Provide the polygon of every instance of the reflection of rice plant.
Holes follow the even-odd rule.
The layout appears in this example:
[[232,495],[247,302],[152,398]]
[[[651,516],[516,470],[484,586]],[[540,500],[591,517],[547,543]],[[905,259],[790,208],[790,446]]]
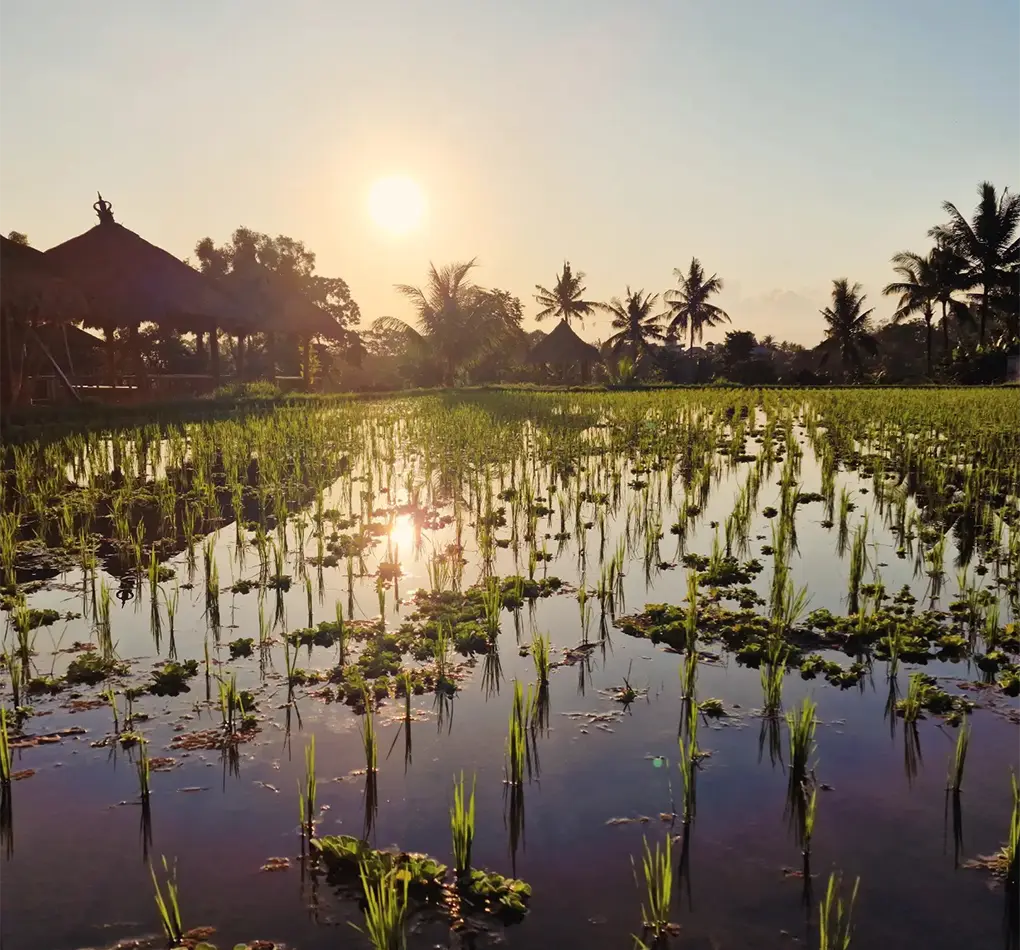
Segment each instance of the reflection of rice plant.
[[817,787],[812,787],[811,795],[807,800],[804,813],[802,833],[802,848],[804,855],[809,855],[815,823],[817,806]]
[[840,893],[841,877],[837,872],[831,872],[826,893],[820,905],[819,950],[847,950],[850,945],[853,931],[852,922],[852,915],[859,885],[859,878],[855,881],[849,902],[845,903]]
[[[162,863],[166,878],[162,887],[151,864],[150,871],[155,891],[154,895],[163,930],[171,947],[183,946],[184,934],[179,904],[179,895],[176,877],[176,864],[171,871],[164,855]],[[165,897],[163,889],[164,885],[166,890]]]
[[446,624],[440,623],[437,630],[436,638],[433,644],[433,652],[436,669],[437,684],[447,680],[450,644],[450,638]]
[[465,808],[464,777],[462,771],[459,781],[454,783],[454,799],[450,811],[450,821],[455,867],[458,877],[462,877],[471,869],[471,856],[475,824],[475,779],[473,778],[471,796]]
[[650,933],[654,940],[658,941],[667,934],[669,927],[669,920],[673,879],[672,862],[672,838],[667,834],[664,848],[657,843],[654,852],[649,847],[647,838],[643,839],[643,853],[642,867],[647,897],[647,906],[643,901],[641,906],[643,926],[646,933]]
[[402,950],[406,947],[405,920],[407,906],[408,874],[395,867],[388,872],[374,879],[363,863],[359,871],[364,895],[364,927],[352,926],[367,936],[375,950]]
[[105,581],[100,581],[99,599],[96,605],[95,616],[95,627],[97,639],[103,660],[111,660],[114,656],[114,647],[112,639],[111,620],[111,592]]
[[696,772],[701,754],[697,742],[697,733],[699,717],[698,706],[690,702],[686,719],[686,728],[682,728],[678,737],[679,751],[679,764],[683,785],[683,819],[685,823],[693,819],[696,812]]

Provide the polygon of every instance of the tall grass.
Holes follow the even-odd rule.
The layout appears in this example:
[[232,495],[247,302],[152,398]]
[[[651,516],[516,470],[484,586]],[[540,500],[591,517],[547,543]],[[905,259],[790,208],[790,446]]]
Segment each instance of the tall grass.
[[473,777],[470,799],[465,807],[464,778],[463,771],[458,781],[454,782],[453,803],[450,810],[450,821],[455,867],[458,877],[463,877],[471,869],[471,857],[475,826],[475,789],[476,779]]

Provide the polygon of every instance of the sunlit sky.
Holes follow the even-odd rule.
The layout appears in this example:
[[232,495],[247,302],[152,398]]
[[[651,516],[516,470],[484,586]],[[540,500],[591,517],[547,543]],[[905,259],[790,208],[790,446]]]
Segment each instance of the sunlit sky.
[[[621,297],[627,285],[658,291],[673,286],[672,271],[696,255],[727,282],[719,301],[739,327],[808,344],[817,342],[832,277],[860,280],[881,317],[891,312],[892,300],[880,297],[893,251],[927,249],[927,227],[941,220],[943,199],[971,210],[979,180],[1020,188],[1020,7],[1015,0],[725,0],[557,0],[390,2],[219,0],[165,3],[2,0],[0,4],[0,229],[26,231],[34,246],[46,248],[91,227],[96,189],[112,202],[118,221],[183,258],[203,235],[224,242],[238,224],[302,239],[317,255],[319,272],[346,278],[367,322],[380,315],[411,316],[392,284],[422,281],[428,264],[478,257],[477,281],[519,294],[532,328],[534,283],[550,284],[565,257],[588,274],[589,298]],[[419,185],[426,205],[419,226],[402,235],[380,226],[368,209],[372,183],[394,175]],[[590,339],[607,336],[608,320],[599,316],[581,331]]]

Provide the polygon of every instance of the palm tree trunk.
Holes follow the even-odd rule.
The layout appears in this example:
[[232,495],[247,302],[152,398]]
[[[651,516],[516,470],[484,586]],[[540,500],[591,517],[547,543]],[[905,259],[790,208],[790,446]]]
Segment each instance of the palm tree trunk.
[[926,334],[926,375],[930,381],[932,377],[932,320],[930,314],[926,314],[925,318]]
[[989,304],[989,295],[991,283],[990,275],[985,274],[983,282],[983,291],[980,314],[979,335],[979,342],[982,346],[985,340],[986,322]]
[[947,317],[947,303],[944,299],[941,303],[942,313],[942,326],[944,353],[944,358],[948,360],[950,344]]

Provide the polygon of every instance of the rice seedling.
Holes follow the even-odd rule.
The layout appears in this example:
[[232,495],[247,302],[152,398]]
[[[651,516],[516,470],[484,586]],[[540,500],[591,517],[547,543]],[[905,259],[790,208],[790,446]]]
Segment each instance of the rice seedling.
[[360,725],[360,731],[366,764],[366,771],[374,774],[377,770],[378,747],[373,714],[370,704],[367,704]]
[[810,854],[811,844],[816,820],[817,808],[817,797],[818,791],[817,787],[813,786],[810,795],[806,802],[806,807],[804,813],[801,835],[803,854],[806,856]]
[[352,927],[366,935],[375,950],[406,950],[405,920],[407,909],[407,896],[409,875],[398,868],[394,868],[378,876],[370,873],[363,863],[359,871],[364,900],[364,928],[351,923]]
[[304,785],[299,782],[299,822],[303,838],[310,840],[314,835],[314,826],[316,810],[316,793],[317,787],[315,749],[315,738],[314,734],[310,736],[305,749],[305,763],[306,767]]
[[525,703],[524,693],[520,681],[514,680],[514,694],[509,721],[509,729],[506,747],[506,764],[505,768],[506,780],[510,785],[519,786],[523,783],[527,748],[527,727],[530,716],[531,698],[531,687],[528,693],[528,703]]
[[7,723],[8,714],[6,707],[0,706],[0,785],[6,787],[10,785],[12,773],[12,760]]
[[162,856],[162,864],[165,877],[162,885],[150,864],[150,872],[154,889],[154,896],[162,927],[170,947],[184,946],[184,931],[179,902],[179,894],[175,864],[171,870],[165,856]]
[[642,868],[647,900],[647,904],[643,901],[641,906],[642,920],[644,934],[650,934],[654,942],[660,941],[671,931],[670,920],[673,881],[672,858],[672,837],[667,834],[663,848],[657,841],[654,852],[650,849],[647,838],[643,837],[643,849]]
[[465,807],[464,777],[462,771],[459,781],[454,781],[454,797],[450,812],[450,822],[455,868],[458,877],[462,878],[470,871],[472,846],[474,838],[475,822],[475,786],[476,780],[473,776],[472,788],[470,798]]
[[831,872],[827,888],[819,909],[819,950],[849,950],[853,933],[852,917],[859,886],[859,877],[855,881],[849,901],[845,902],[841,893],[842,877],[836,872]]
[[151,767],[147,754],[145,741],[141,741],[138,745],[139,753],[136,762],[136,773],[138,778],[140,799],[143,805],[148,804],[150,797],[150,787]]
[[957,737],[949,764],[947,790],[951,791],[956,797],[960,795],[970,738],[970,727],[968,718],[965,714],[957,731]]
[[1014,896],[1020,887],[1020,792],[1015,773],[1011,773],[1012,808],[1006,844],[1003,847],[1003,856],[1006,869],[1006,879],[1007,891]]
[[816,704],[805,696],[797,712],[789,712],[786,716],[789,738],[789,749],[790,757],[789,766],[791,783],[803,785],[808,773],[808,761],[815,748],[814,738],[816,726]]
[[548,636],[535,633],[532,638],[531,653],[536,673],[540,686],[545,686],[549,684],[550,661],[550,646]]
[[111,708],[114,727],[114,734],[120,734],[120,727],[118,709],[116,696],[112,687],[108,687],[102,694]]
[[771,636],[766,651],[766,658],[760,668],[760,678],[763,696],[763,704],[762,713],[763,717],[777,717],[782,707],[782,697],[786,665],[787,649],[778,636]]
[[683,788],[683,819],[685,823],[693,820],[696,813],[696,787],[697,777],[696,773],[701,755],[697,740],[698,718],[699,712],[696,704],[690,703],[685,721],[685,728],[682,727],[678,737],[679,751],[679,766],[681,773]]

